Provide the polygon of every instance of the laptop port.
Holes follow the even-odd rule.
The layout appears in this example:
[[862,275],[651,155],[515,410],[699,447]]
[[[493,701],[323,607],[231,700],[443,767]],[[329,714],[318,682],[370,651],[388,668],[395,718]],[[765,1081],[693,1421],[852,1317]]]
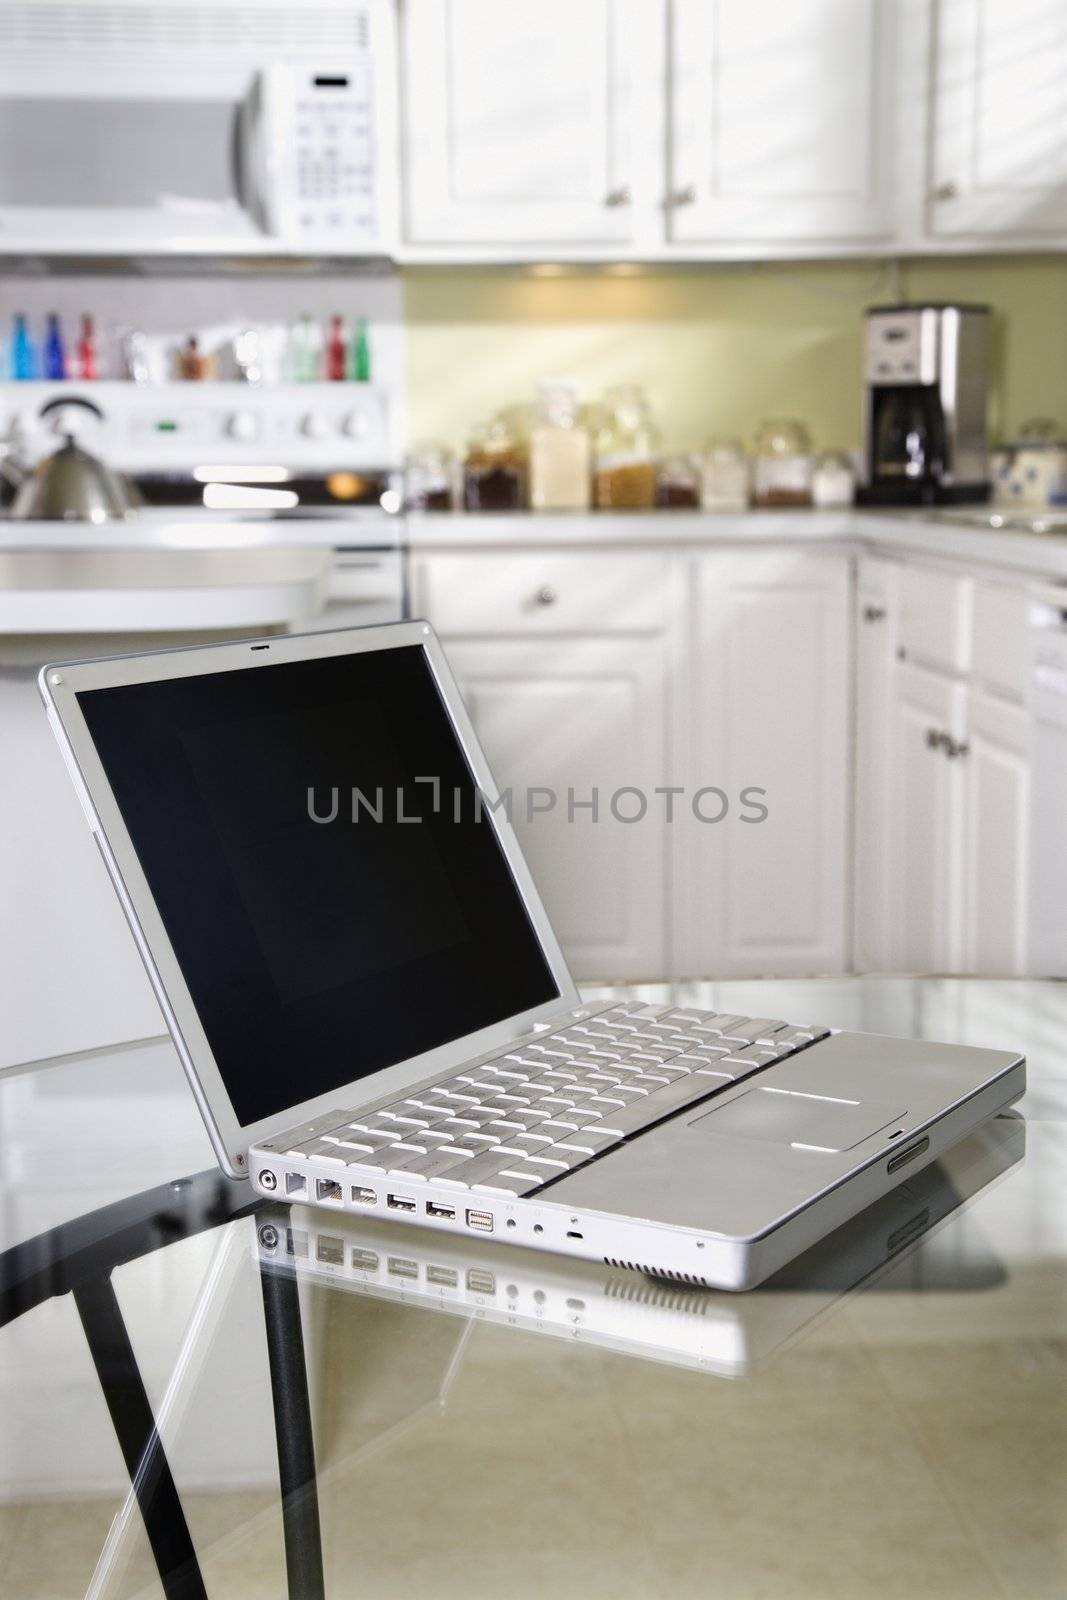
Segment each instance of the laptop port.
[[454,1207],[434,1202],[426,1202],[426,1215],[433,1218],[448,1220],[456,1220],[456,1211]]
[[453,1288],[458,1287],[458,1273],[454,1270],[440,1265],[430,1265],[427,1269],[427,1281],[431,1284]]
[[277,1179],[275,1173],[269,1169],[262,1169],[259,1175],[259,1181],[262,1188],[272,1193],[277,1187]]
[[415,1280],[418,1276],[418,1266],[417,1262],[408,1258],[401,1258],[389,1256],[387,1263],[389,1274]]
[[344,1247],[342,1239],[332,1236],[320,1236],[317,1245],[317,1258],[319,1262],[332,1265],[343,1265],[344,1259]]
[[390,1193],[387,1197],[387,1206],[391,1209],[407,1213],[414,1214],[418,1208],[414,1199],[406,1196]]
[[359,1204],[372,1205],[377,1203],[377,1193],[370,1187],[356,1185],[351,1188],[351,1197],[353,1202]]
[[338,1204],[342,1204],[342,1187],[340,1181],[320,1179],[316,1182],[317,1202]]
[[469,1227],[476,1230],[486,1232],[492,1232],[494,1226],[493,1215],[487,1211],[467,1209],[466,1214],[466,1222]]
[[379,1258],[376,1252],[363,1248],[353,1248],[351,1256],[351,1265],[353,1269],[373,1271],[379,1267]]
[[496,1293],[496,1281],[495,1274],[484,1269],[470,1268],[467,1273],[466,1279],[467,1289],[472,1292],[491,1295]]
[[301,1198],[307,1195],[307,1182],[304,1174],[292,1172],[286,1172],[284,1180],[286,1198]]
[[306,1258],[308,1254],[308,1237],[305,1230],[296,1230],[289,1228],[286,1233],[286,1248],[289,1255],[295,1258]]

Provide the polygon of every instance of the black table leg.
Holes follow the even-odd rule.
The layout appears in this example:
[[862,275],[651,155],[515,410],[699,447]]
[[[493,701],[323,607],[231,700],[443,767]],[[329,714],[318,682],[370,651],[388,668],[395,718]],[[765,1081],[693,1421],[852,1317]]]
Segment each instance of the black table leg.
[[293,1275],[263,1267],[261,1273],[270,1374],[275,1417],[289,1600],[325,1600],[323,1560],[313,1436],[298,1286]]
[[167,1600],[209,1600],[195,1549],[110,1276],[75,1285],[72,1292],[93,1361],[131,1481]]

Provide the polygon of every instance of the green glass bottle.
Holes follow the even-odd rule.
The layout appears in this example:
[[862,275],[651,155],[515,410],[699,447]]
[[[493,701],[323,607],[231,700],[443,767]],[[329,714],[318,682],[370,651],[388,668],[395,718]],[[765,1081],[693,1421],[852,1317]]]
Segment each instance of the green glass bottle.
[[359,382],[369,382],[371,378],[371,362],[366,319],[361,317],[357,323],[355,333],[350,343],[349,354],[349,379]]

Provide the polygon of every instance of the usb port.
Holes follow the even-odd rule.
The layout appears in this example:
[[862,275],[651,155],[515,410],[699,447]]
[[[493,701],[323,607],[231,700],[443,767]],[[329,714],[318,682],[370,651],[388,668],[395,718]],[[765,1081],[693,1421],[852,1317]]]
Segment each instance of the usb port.
[[426,1215],[434,1218],[448,1220],[456,1220],[456,1211],[454,1207],[434,1202],[426,1202]]
[[379,1258],[376,1252],[368,1249],[355,1247],[351,1252],[351,1265],[353,1269],[373,1271],[379,1267]]
[[373,1205],[377,1203],[377,1195],[375,1190],[365,1186],[354,1185],[351,1191],[352,1202],[359,1204]]
[[287,1198],[301,1198],[307,1195],[307,1182],[304,1174],[293,1172],[285,1172],[285,1193]]
[[469,1268],[466,1278],[467,1289],[472,1292],[490,1295],[496,1293],[496,1281],[495,1274],[484,1269]]
[[387,1197],[387,1204],[388,1208],[407,1213],[415,1213],[417,1209],[415,1199],[405,1196],[391,1193]]
[[427,1269],[427,1281],[431,1284],[453,1288],[458,1287],[458,1273],[454,1270],[440,1265],[429,1265]]
[[492,1232],[494,1226],[492,1214],[486,1211],[467,1209],[466,1214],[466,1221],[468,1226],[473,1229],[486,1232]]
[[387,1263],[389,1273],[398,1276],[415,1280],[418,1276],[418,1265],[416,1261],[406,1258],[401,1258],[390,1256]]
[[342,1187],[340,1181],[319,1179],[316,1183],[316,1195],[319,1203],[329,1203],[342,1204]]
[[343,1241],[339,1238],[331,1236],[320,1236],[317,1245],[317,1259],[322,1263],[334,1265],[343,1265],[344,1257],[344,1248]]

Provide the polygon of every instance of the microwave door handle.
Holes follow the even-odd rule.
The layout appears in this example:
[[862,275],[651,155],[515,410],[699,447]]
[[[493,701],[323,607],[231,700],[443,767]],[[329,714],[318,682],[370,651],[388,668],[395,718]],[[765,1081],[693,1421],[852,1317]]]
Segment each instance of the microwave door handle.
[[234,151],[236,187],[241,204],[264,234],[275,235],[279,231],[271,200],[271,191],[265,156],[265,125],[262,77],[258,73],[239,105],[235,125]]

